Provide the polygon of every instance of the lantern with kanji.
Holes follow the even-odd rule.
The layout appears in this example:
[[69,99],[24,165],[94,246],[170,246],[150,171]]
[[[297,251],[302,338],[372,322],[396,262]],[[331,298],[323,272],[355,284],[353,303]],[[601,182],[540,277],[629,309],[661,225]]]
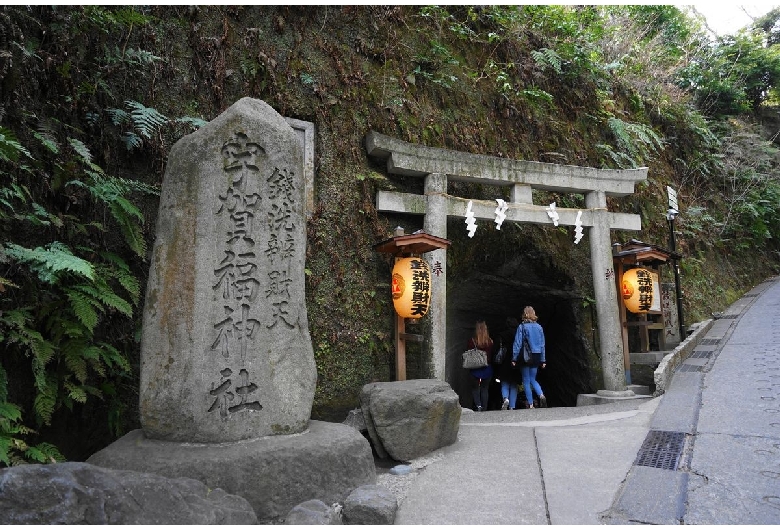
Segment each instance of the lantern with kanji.
[[424,259],[417,257],[408,257],[398,259],[393,267],[391,285],[392,296],[394,307],[400,317],[415,319],[421,318],[427,314],[430,302],[431,287],[430,283],[431,279],[430,267]]
[[623,301],[627,309],[634,313],[646,313],[651,310],[653,303],[653,280],[651,272],[646,269],[640,268],[634,268],[626,271],[623,275],[621,288]]

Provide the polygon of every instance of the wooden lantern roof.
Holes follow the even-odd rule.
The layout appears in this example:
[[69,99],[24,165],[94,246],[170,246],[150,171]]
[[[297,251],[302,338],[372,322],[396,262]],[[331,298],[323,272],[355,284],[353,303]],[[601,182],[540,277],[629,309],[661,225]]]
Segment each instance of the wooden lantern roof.
[[449,240],[431,235],[420,230],[412,234],[396,236],[381,242],[374,245],[374,249],[380,252],[392,254],[396,256],[404,254],[420,254],[439,249],[446,249],[451,243]]
[[613,253],[613,259],[620,260],[624,265],[641,264],[646,264],[654,266],[665,263],[671,259],[681,259],[681,255],[662,248],[656,245],[649,244],[632,238],[630,241],[622,245],[616,244]]

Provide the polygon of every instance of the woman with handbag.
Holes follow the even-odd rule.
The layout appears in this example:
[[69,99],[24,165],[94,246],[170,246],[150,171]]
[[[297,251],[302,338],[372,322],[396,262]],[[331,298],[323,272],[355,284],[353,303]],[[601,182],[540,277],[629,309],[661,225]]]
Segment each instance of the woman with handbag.
[[481,411],[487,410],[489,385],[493,375],[493,370],[490,362],[493,356],[494,343],[490,336],[486,323],[481,320],[476,323],[474,335],[468,342],[468,349],[476,348],[487,352],[487,366],[479,368],[470,369],[470,374],[472,381],[472,393],[476,410]]
[[523,311],[522,324],[518,326],[513,345],[512,366],[521,366],[522,379],[525,393],[529,408],[533,408],[533,392],[539,396],[539,404],[542,409],[547,406],[546,398],[536,378],[539,367],[546,368],[545,339],[543,329],[537,321],[537,316],[532,306],[526,306]]

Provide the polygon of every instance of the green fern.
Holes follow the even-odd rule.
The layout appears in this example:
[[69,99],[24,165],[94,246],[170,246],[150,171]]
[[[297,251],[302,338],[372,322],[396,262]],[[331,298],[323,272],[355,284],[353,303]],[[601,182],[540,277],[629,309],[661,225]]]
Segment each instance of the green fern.
[[194,129],[198,129],[208,124],[209,122],[201,118],[187,117],[176,118],[175,122],[191,125]]
[[98,350],[101,360],[107,367],[118,370],[120,374],[129,374],[131,371],[131,365],[127,358],[115,347],[107,343],[101,342],[98,346]]
[[127,48],[124,52],[124,59],[129,63],[146,67],[162,60],[162,58],[153,54],[147,50],[131,48]]
[[101,252],[101,256],[108,265],[101,273],[114,279],[120,284],[129,295],[133,305],[137,305],[139,301],[141,293],[141,286],[139,281],[132,273],[127,263],[114,253],[106,252]]
[[99,303],[105,308],[118,311],[126,316],[132,316],[132,308],[130,303],[115,294],[106,283],[104,280],[100,279],[90,285],[85,284],[77,285],[75,289],[87,295],[92,297],[92,301]]
[[70,382],[66,382],[64,386],[67,393],[68,400],[69,399],[79,403],[86,403],[87,399],[87,392],[81,387],[77,385]]
[[527,100],[533,102],[540,102],[553,108],[554,104],[554,99],[552,95],[545,91],[540,89],[532,88],[534,89],[523,89],[519,94]]
[[73,138],[68,138],[68,142],[85,163],[92,167],[92,155],[90,151],[86,145],[80,140]]
[[19,142],[13,132],[1,126],[0,127],[0,160],[8,162],[14,162],[18,161],[21,155],[31,158],[33,157],[28,150]]
[[100,173],[86,171],[90,181],[74,180],[66,184],[81,187],[89,191],[96,200],[106,205],[114,220],[117,224],[128,246],[140,257],[144,257],[146,252],[146,242],[143,235],[142,223],[144,219],[143,214],[127,197],[134,192],[140,192],[158,195],[158,190],[142,183],[110,176]]
[[36,378],[36,387],[37,391],[33,405],[33,412],[39,424],[49,424],[56,409],[58,400],[57,391],[57,385],[53,377],[44,377],[42,383]]
[[137,101],[129,100],[124,103],[130,110],[131,117],[136,131],[143,137],[150,139],[165,125],[169,122],[168,118],[157,111],[156,109],[147,107]]
[[143,147],[143,140],[135,132],[129,131],[125,131],[120,137],[124,144],[126,149],[129,151]]
[[23,206],[31,201],[31,196],[29,190],[26,186],[22,186],[12,181],[8,186],[0,188],[0,219],[21,216],[25,215],[17,213],[17,209],[21,210]]
[[65,292],[71,305],[71,307],[79,322],[86,327],[89,332],[93,332],[99,320],[98,310],[102,309],[101,305],[91,297],[74,289],[66,289]]
[[[83,357],[83,352],[85,344],[81,341],[72,341],[67,344],[67,347],[62,350],[62,357],[66,367],[70,373],[74,377],[83,385],[88,379],[88,367],[87,360]],[[73,383],[65,380],[63,386],[69,393],[72,392]]]
[[13,403],[9,403],[5,401],[6,397],[2,397],[0,400],[0,422],[10,422],[8,423],[20,421],[22,417],[21,409]]
[[49,130],[39,131],[33,132],[33,136],[50,152],[55,155],[57,155],[60,153],[60,149],[59,145],[56,140],[53,136]]
[[612,164],[604,164],[602,165],[609,166],[613,165],[621,169],[632,169],[637,167],[636,161],[632,158],[624,153],[615,152],[611,146],[603,144],[597,144],[596,148],[601,151],[611,160]]
[[122,109],[116,108],[109,108],[105,110],[109,115],[113,124],[117,126],[132,125],[132,119],[130,114],[126,111]]
[[[113,124],[123,128],[130,126],[131,130],[124,130],[120,137],[128,151],[141,148],[145,139],[149,140],[159,132],[161,128],[168,124],[171,120],[153,108],[149,108],[136,101],[129,100],[124,103],[128,110],[116,108],[105,109]],[[197,129],[207,122],[198,118],[183,117],[172,121],[188,124]]]
[[37,273],[40,280],[48,284],[56,284],[61,272],[69,272],[90,279],[94,279],[94,269],[91,263],[74,255],[65,244],[55,241],[44,247],[38,247],[32,250],[12,243],[5,243],[5,251],[8,255],[21,263],[28,264],[33,272]]
[[26,352],[30,352],[36,364],[44,366],[53,358],[55,351],[54,345],[43,337],[41,333],[31,327],[35,324],[35,317],[32,313],[30,308],[16,308],[2,312],[0,316],[0,341],[9,346],[17,345]]
[[635,167],[639,165],[653,153],[663,149],[664,145],[663,139],[650,127],[643,124],[635,123],[629,123],[615,117],[611,117],[607,119],[608,125],[616,140],[618,149],[631,161],[631,166]]
[[80,355],[84,358],[87,363],[89,368],[95,372],[100,378],[105,378],[107,374],[106,367],[102,361],[103,359],[101,349],[99,346],[92,344],[86,344],[81,350]]
[[532,50],[531,54],[537,65],[544,71],[547,67],[551,67],[557,74],[562,74],[562,59],[558,53],[551,49],[547,48],[542,48],[539,50]]
[[65,461],[65,458],[59,451],[56,446],[49,443],[44,442],[33,446],[28,447],[24,454],[27,460],[42,463],[53,463]]
[[[54,446],[42,443],[35,429],[50,423],[66,409],[97,399],[109,399],[111,429],[119,429],[123,420],[113,413],[122,409],[124,398],[116,389],[129,380],[132,372],[129,357],[131,334],[118,336],[116,329],[130,325],[142,295],[138,277],[127,263],[137,255],[145,259],[144,216],[137,202],[138,194],[159,194],[157,189],[135,181],[112,177],[99,165],[104,153],[105,126],[114,127],[116,141],[122,134],[129,149],[143,148],[145,143],[161,141],[164,129],[172,125],[198,128],[207,122],[192,117],[172,121],[156,110],[129,99],[120,109],[98,110],[98,101],[113,101],[108,73],[147,67],[161,59],[150,52],[132,47],[132,39],[119,46],[109,39],[103,48],[105,57],[94,59],[106,69],[95,75],[75,75],[75,63],[62,64],[59,72],[73,82],[66,108],[81,109],[75,123],[57,111],[57,101],[34,114],[25,108],[13,114],[20,123],[20,135],[0,126],[0,224],[5,228],[0,246],[0,263],[4,264],[0,285],[0,408],[0,466],[63,459]],[[87,7],[73,12],[73,32],[131,35],[131,29],[149,21],[135,9]],[[18,377],[18,381],[32,381],[21,402],[13,402],[15,397],[8,379]],[[20,60],[37,58],[32,49],[22,57],[15,49],[14,56]],[[125,237],[103,237],[103,231]],[[80,132],[85,125],[89,127],[89,136]]]

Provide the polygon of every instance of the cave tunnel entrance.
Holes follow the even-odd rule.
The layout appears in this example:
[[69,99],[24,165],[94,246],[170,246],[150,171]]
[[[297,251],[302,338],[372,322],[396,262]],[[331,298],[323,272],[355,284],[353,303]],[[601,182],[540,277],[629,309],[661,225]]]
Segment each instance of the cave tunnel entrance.
[[[530,270],[519,261],[505,266],[497,273],[490,274],[475,272],[465,280],[447,285],[447,379],[459,397],[462,407],[473,408],[472,385],[468,371],[462,368],[461,355],[474,331],[476,320],[484,319],[496,344],[500,333],[505,330],[506,317],[514,316],[520,320],[524,306],[533,306],[545,333],[547,361],[547,368],[539,370],[537,378],[550,405],[554,407],[576,406],[578,394],[592,392],[592,369],[587,355],[596,338],[593,329],[594,318],[588,308],[583,308],[582,297],[572,288],[569,281],[561,281],[561,275],[551,277],[547,270],[547,278]],[[500,409],[501,403],[500,385],[495,383],[495,374],[491,384],[488,410]]]

